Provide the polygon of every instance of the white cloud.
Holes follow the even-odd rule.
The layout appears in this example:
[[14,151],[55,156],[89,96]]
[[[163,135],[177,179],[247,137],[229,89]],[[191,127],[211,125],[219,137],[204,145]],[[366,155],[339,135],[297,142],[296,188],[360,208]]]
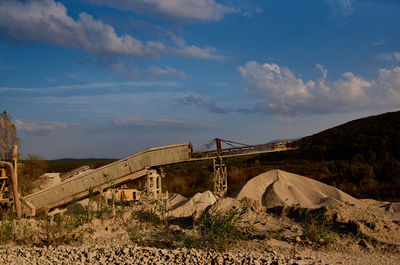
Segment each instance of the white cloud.
[[114,128],[125,130],[145,129],[158,130],[173,130],[171,131],[180,130],[193,130],[201,127],[185,122],[185,121],[166,119],[144,119],[136,117],[121,117],[113,120]]
[[[51,0],[45,0],[41,1],[29,1],[25,2],[13,1],[0,1],[0,31],[2,31],[12,38],[22,41],[35,41],[70,47],[72,48],[85,50],[91,53],[109,56],[125,56],[155,58],[159,57],[160,55],[172,53],[179,56],[210,60],[220,60],[224,57],[216,54],[216,49],[209,47],[202,48],[192,45],[187,46],[184,41],[173,46],[168,46],[160,41],[141,41],[128,34],[124,34],[118,35],[112,26],[95,19],[90,15],[84,12],[80,13],[76,20],[68,15],[66,7],[62,3]],[[121,68],[121,65],[114,66]]]
[[50,92],[69,91],[87,89],[99,89],[114,90],[117,88],[126,87],[124,88],[135,87],[178,87],[182,85],[182,83],[171,81],[132,81],[128,82],[97,82],[80,84],[62,85],[46,87],[35,87],[31,88],[19,87],[0,87],[0,92],[6,92],[10,91],[17,92],[37,92],[41,93],[45,92],[52,93]]
[[205,21],[203,22],[221,20],[226,14],[239,12],[235,8],[229,7],[218,3],[214,0],[137,0],[133,1],[129,0],[115,0],[111,1],[105,0],[86,0],[92,3],[110,6],[111,7],[124,10],[129,10],[147,15],[159,15],[178,20],[190,20]]
[[78,124],[74,123],[69,123],[49,121],[41,121],[19,120],[17,119],[15,122],[18,132],[22,132],[24,134],[28,136],[54,136],[60,134],[64,132],[69,132],[73,129],[79,126]]
[[349,15],[353,12],[353,2],[354,4],[355,0],[324,0],[328,3],[333,7],[335,11],[340,13],[341,15],[345,17]]
[[179,56],[187,58],[195,58],[209,60],[213,60],[222,61],[226,59],[226,57],[217,54],[217,50],[213,47],[209,47],[201,48],[194,45],[188,45],[190,46],[185,46],[179,47],[174,49],[174,53],[178,55]]
[[92,16],[84,12],[80,13],[77,20],[75,20],[67,14],[67,9],[62,3],[49,0],[43,1],[30,1],[26,2],[8,1],[4,1],[0,3],[0,29],[13,38],[24,41],[37,41],[55,44],[74,48],[83,49],[96,54],[117,55],[148,56],[154,53],[158,53],[163,52],[166,48],[162,43],[152,42],[144,43],[129,35],[124,35],[118,36],[113,27],[93,18]]
[[160,68],[155,66],[150,66],[148,69],[148,70],[152,75],[165,77],[166,76],[176,75],[177,76],[183,79],[189,79],[189,78],[184,72],[171,67],[168,64],[165,69]]
[[400,52],[396,51],[395,52],[389,53],[383,52],[385,53],[380,53],[378,56],[378,58],[383,60],[392,61],[400,62]]
[[257,89],[257,93],[266,98],[271,99],[270,105],[279,102],[283,108],[292,108],[294,104],[304,104],[313,96],[309,91],[314,87],[315,83],[311,81],[305,84],[302,79],[298,78],[286,67],[282,67],[282,68],[275,64],[270,64],[266,63],[262,65],[258,64],[257,62],[251,61],[242,66],[239,67],[239,71],[244,79],[251,85]]
[[350,72],[345,73],[337,80],[331,81],[327,79],[327,70],[321,65],[316,66],[321,70],[322,76],[320,79],[316,80],[305,81],[294,74],[290,69],[273,64],[266,63],[261,65],[253,61],[247,63],[243,66],[239,66],[239,72],[248,85],[247,89],[249,93],[257,96],[261,96],[264,101],[250,110],[242,110],[242,112],[269,112],[293,114],[300,113],[332,113],[349,112],[362,109],[384,106],[398,106],[400,103],[400,67],[389,69],[380,69],[377,78],[369,81]]

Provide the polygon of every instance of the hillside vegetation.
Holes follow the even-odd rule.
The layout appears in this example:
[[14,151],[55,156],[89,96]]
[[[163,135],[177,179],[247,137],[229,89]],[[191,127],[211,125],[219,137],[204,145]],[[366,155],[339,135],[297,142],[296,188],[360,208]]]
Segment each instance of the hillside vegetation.
[[[301,139],[295,142],[299,150],[266,154],[254,156],[248,156],[229,158],[225,160],[228,170],[228,194],[233,194],[250,179],[267,170],[279,169],[306,176],[336,187],[358,198],[373,198],[381,200],[400,200],[400,111],[355,120]],[[164,190],[179,193],[185,196],[191,196],[196,193],[206,190],[213,190],[213,170],[212,161],[201,161],[164,166],[167,176],[163,182]],[[89,165],[92,169],[112,162],[115,160],[59,160],[47,162],[47,172],[64,172],[83,165]]]
[[[228,167],[229,188],[228,193],[233,194],[248,180],[261,173],[276,168],[310,177],[336,187],[358,198],[372,198],[384,200],[400,200],[400,145],[400,112],[392,112],[356,120],[347,123],[301,139],[295,142],[299,149],[294,151],[283,152],[233,158],[229,158],[225,162]],[[179,192],[188,196],[202,188],[207,189],[212,189],[212,162],[200,162],[168,166],[166,185],[170,192]]]

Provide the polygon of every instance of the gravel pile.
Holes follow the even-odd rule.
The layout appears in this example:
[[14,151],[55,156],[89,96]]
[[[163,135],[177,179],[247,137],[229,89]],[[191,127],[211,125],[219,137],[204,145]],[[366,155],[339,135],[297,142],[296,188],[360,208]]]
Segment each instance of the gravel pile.
[[51,247],[16,247],[0,250],[0,264],[16,264],[20,265],[27,264],[310,264],[310,259],[308,262],[300,257],[288,258],[270,253],[265,253],[263,256],[252,253],[225,253],[207,252],[191,249],[173,249],[175,250],[127,246],[105,247],[75,247],[63,246],[55,248]]

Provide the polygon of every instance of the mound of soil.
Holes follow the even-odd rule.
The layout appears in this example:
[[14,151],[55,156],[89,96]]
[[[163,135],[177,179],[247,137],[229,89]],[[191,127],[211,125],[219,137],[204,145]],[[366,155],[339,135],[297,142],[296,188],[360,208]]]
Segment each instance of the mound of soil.
[[261,174],[248,181],[241,189],[236,198],[240,200],[246,197],[261,202],[263,206],[270,207],[286,205],[298,205],[302,207],[313,208],[321,206],[325,201],[335,201],[342,202],[360,207],[365,207],[364,203],[334,187],[303,176],[279,170],[272,170]]

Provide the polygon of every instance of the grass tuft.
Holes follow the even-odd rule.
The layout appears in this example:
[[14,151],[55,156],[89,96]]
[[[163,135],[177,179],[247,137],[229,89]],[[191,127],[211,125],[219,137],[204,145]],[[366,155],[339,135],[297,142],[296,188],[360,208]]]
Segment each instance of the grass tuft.
[[[211,249],[219,251],[224,251],[228,249],[239,241],[244,239],[248,236],[248,232],[243,229],[239,227],[238,223],[242,220],[242,216],[246,211],[245,209],[240,211],[236,209],[232,209],[226,212],[219,211],[215,211],[211,213],[206,213],[201,216],[196,222],[196,228],[199,233],[201,242],[204,242],[205,247]],[[190,239],[186,242],[192,244],[193,238]]]

